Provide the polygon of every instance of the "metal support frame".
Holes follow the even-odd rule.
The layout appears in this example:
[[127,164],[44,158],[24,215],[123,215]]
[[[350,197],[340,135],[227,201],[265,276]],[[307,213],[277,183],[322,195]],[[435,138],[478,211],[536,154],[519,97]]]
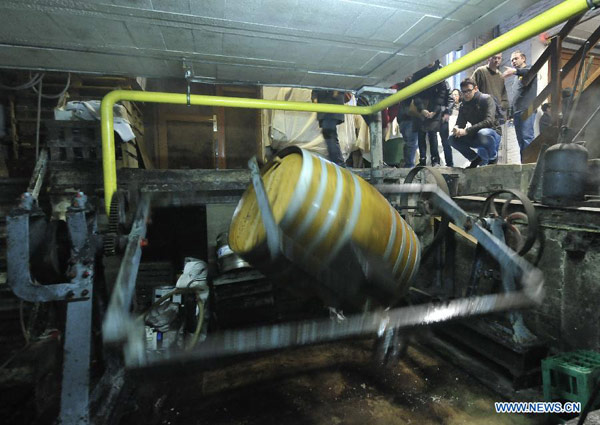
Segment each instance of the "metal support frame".
[[[264,326],[211,334],[206,341],[190,351],[175,349],[154,353],[145,351],[143,334],[135,324],[136,320],[129,312],[135,286],[135,272],[131,269],[139,266],[139,257],[136,262],[133,251],[139,250],[134,245],[139,241],[137,231],[132,233],[126,254],[127,261],[123,261],[113,296],[104,322],[105,341],[124,343],[125,362],[127,367],[141,367],[175,361],[208,359],[324,342],[368,334],[377,335],[383,329],[396,329],[442,322],[458,318],[529,307],[539,304],[543,297],[543,276],[541,271],[529,264],[457,206],[452,199],[435,185],[406,184],[402,185],[381,185],[376,187],[384,194],[419,194],[423,197],[428,196],[433,204],[450,217],[455,224],[476,238],[479,242],[504,269],[512,270],[512,275],[521,282],[521,290],[507,293],[468,297],[435,304],[426,304],[365,313],[347,316],[341,323],[329,320],[313,320]],[[266,236],[281,243],[281,233],[277,227],[270,226],[267,219],[265,226],[267,233],[276,233]],[[259,197],[259,206],[263,219],[270,216],[270,206]],[[138,209],[138,221],[143,219],[147,206],[140,205]],[[261,193],[262,179],[254,179],[257,194]],[[286,254],[280,245],[276,252]]]
[[[91,343],[92,307],[93,284],[96,248],[94,237],[96,230],[95,216],[89,225],[86,216],[86,196],[82,193],[78,193],[67,213],[67,224],[71,245],[71,256],[69,274],[72,278],[69,283],[42,285],[32,280],[29,267],[29,222],[31,215],[41,215],[33,206],[33,197],[27,192],[22,198],[20,206],[12,211],[7,218],[7,271],[8,283],[15,295],[27,301],[35,302],[68,301],[64,345],[63,370],[59,424],[89,424],[89,382]],[[32,181],[38,181],[41,171],[37,168]]]
[[[135,290],[135,286],[141,257],[142,242],[146,235],[152,193],[143,193],[140,198],[133,223],[119,271],[117,276],[103,325],[103,337],[105,343],[119,343],[129,339],[131,343],[126,345],[129,350],[127,358],[143,356],[144,349],[143,332],[143,323],[134,320],[129,312]],[[133,334],[137,337],[130,338]]]

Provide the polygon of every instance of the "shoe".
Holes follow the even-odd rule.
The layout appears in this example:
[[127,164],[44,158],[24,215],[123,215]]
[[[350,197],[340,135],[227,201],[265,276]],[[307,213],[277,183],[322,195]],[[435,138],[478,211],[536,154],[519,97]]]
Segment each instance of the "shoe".
[[497,156],[495,159],[491,160],[488,161],[488,165],[492,165],[497,164],[498,160]]
[[435,168],[440,167],[441,167],[440,163],[434,162],[436,163],[432,163],[432,167],[437,167]]
[[426,166],[426,159],[420,159],[418,163],[418,166]]
[[472,162],[471,162],[469,166],[465,167],[465,169],[470,169],[475,168],[480,165],[481,165],[483,161],[481,157],[477,156],[476,157]]

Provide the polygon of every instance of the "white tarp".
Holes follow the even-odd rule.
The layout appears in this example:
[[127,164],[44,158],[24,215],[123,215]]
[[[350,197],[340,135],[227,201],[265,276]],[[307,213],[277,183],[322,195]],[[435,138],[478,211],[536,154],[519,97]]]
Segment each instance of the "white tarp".
[[[273,150],[277,151],[289,146],[298,146],[312,151],[327,158],[327,148],[318,123],[316,113],[300,112],[295,111],[263,110],[263,124],[268,130],[268,135],[265,144],[271,146]],[[355,116],[346,114],[344,123],[338,125],[338,136],[342,153],[346,160],[351,152],[358,149],[369,151],[368,137],[363,137],[359,143],[356,136]],[[263,95],[264,99],[306,102],[311,102],[311,90],[297,88],[263,87]]]

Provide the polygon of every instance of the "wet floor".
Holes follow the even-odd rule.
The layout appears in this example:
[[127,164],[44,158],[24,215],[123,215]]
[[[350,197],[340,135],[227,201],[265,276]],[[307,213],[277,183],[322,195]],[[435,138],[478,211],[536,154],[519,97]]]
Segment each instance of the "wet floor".
[[500,397],[480,384],[462,371],[448,364],[422,346],[411,346],[403,359],[393,366],[385,368],[377,367],[371,358],[372,341],[338,343],[286,351],[250,360],[241,361],[233,365],[209,372],[188,373],[184,378],[143,381],[137,384],[132,402],[121,421],[122,424],[212,424],[216,425],[345,424],[367,425],[420,424],[542,424],[546,421],[540,416],[495,414],[493,401],[501,401]]

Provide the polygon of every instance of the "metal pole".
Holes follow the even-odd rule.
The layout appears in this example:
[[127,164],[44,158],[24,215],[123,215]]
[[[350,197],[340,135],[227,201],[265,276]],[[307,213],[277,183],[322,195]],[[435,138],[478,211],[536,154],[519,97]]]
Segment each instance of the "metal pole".
[[42,90],[43,78],[40,78],[39,82],[38,95],[37,108],[36,131],[35,155],[36,162],[38,161],[39,155],[39,148],[40,130],[41,112],[41,108]]

